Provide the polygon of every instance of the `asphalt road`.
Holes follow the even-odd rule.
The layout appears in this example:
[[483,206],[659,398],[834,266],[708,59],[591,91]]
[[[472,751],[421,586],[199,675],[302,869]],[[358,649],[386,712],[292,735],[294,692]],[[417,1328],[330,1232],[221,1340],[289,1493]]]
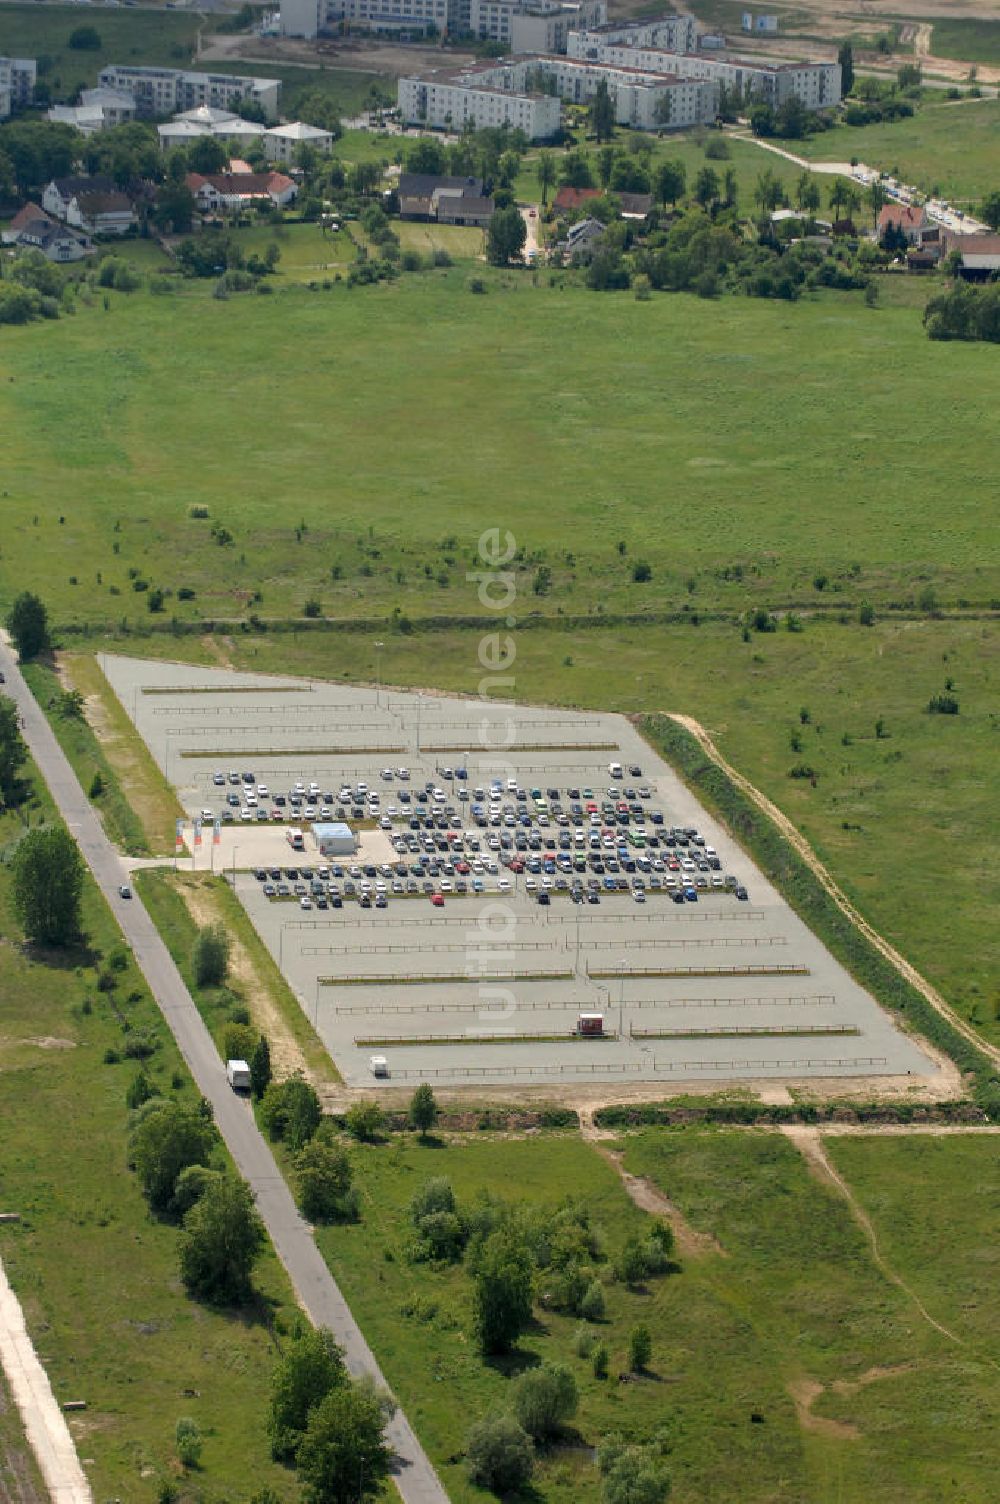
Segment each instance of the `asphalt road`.
[[[0,666],[6,674],[6,689],[19,708],[26,742],[60,812],[111,907],[201,1093],[212,1104],[216,1123],[236,1166],[253,1190],[260,1215],[304,1309],[314,1324],[330,1329],[344,1351],[347,1367],[355,1376],[370,1372],[378,1383],[385,1383],[374,1358],[339,1289],[317,1249],[308,1225],[303,1221],[247,1103],[233,1095],[213,1041],[163,941],[139,899],[121,900],[117,887],[130,878],[124,864],[107,837],[46,720],[17,668],[15,656],[6,643],[0,643]],[[399,1461],[393,1477],[404,1504],[447,1504],[448,1496],[401,1410],[397,1411],[386,1432]]]

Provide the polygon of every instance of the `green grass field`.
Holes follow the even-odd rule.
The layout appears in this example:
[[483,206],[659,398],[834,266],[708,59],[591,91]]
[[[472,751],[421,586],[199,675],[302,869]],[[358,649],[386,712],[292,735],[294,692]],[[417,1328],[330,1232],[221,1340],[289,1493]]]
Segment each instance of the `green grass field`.
[[975,64],[981,63],[994,64],[1000,61],[1000,21],[943,17],[934,20],[930,48],[931,53],[937,57],[952,58]]
[[[295,1309],[285,1274],[269,1249],[258,1267],[261,1306],[249,1315],[215,1312],[188,1299],[177,1280],[177,1229],[150,1217],[137,1183],[126,1167],[128,1115],[123,1097],[135,1063],[104,1064],[105,1051],[123,1048],[123,1035],[111,1004],[159,1040],[148,1071],[164,1094],[193,1098],[189,1076],[133,965],[120,974],[114,997],[96,990],[96,966],[120,938],[103,898],[87,883],[84,923],[92,950],[37,960],[22,950],[10,907],[8,873],[0,867],[0,926],[5,954],[0,1049],[0,1114],[4,1124],[0,1166],[2,1208],[21,1212],[21,1223],[0,1229],[0,1253],[58,1400],[85,1399],[87,1410],[69,1421],[97,1499],[152,1500],[161,1481],[177,1473],[173,1433],[177,1418],[190,1413],[204,1430],[205,1448],[197,1479],[181,1482],[180,1499],[240,1500],[267,1481],[283,1500],[292,1498],[289,1477],[270,1462],[265,1431],[269,1370]],[[22,828],[17,815],[3,816],[0,837],[6,852]],[[0,1444],[10,1440],[11,1417],[2,1417]]]
[[[148,9],[110,10],[104,8],[42,4],[4,4],[0,9],[0,55],[16,55],[48,59],[47,67],[40,71],[40,80],[48,84],[55,99],[72,99],[80,87],[93,86],[101,69],[112,62],[185,68],[191,66],[197,32],[202,19],[197,14]],[[69,36],[81,26],[93,26],[100,36],[101,48],[93,50],[70,49]]]
[[[649,1219],[628,1201],[611,1167],[579,1139],[547,1136],[528,1141],[481,1138],[432,1147],[399,1141],[354,1153],[365,1206],[361,1225],[323,1231],[321,1245],[398,1394],[436,1461],[455,1504],[482,1498],[464,1479],[460,1460],[469,1426],[481,1413],[504,1405],[509,1373],[542,1358],[567,1362],[578,1380],[582,1401],[571,1442],[544,1453],[535,1485],[544,1504],[596,1501],[600,1492],[589,1448],[612,1429],[640,1439],[667,1428],[673,1504],[738,1497],[745,1504],[784,1498],[819,1504],[853,1504],[876,1495],[890,1504],[925,1504],[943,1497],[990,1501],[996,1447],[988,1425],[975,1442],[970,1428],[975,1415],[991,1413],[993,1384],[986,1337],[961,1354],[917,1317],[909,1299],[879,1273],[843,1200],[812,1178],[794,1147],[774,1134],[653,1131],[627,1140],[626,1166],[660,1185],[699,1230],[716,1236],[725,1252],[684,1257],[682,1274],[651,1281],[645,1293],[607,1284],[608,1319],[597,1331],[611,1352],[611,1382],[596,1381],[572,1348],[575,1320],[546,1311],[522,1341],[517,1364],[485,1366],[468,1340],[469,1283],[462,1270],[412,1265],[404,1259],[407,1202],[427,1177],[445,1175],[466,1205],[484,1187],[533,1203],[556,1205],[567,1193],[584,1198],[612,1256]],[[991,1266],[957,1255],[940,1272],[956,1298],[976,1296],[996,1312]],[[653,1333],[652,1377],[624,1387],[617,1383],[628,1328],[641,1319]],[[924,1239],[962,1226],[957,1198],[908,1240],[908,1223],[900,1229],[900,1256],[920,1261]],[[970,1158],[949,1140],[941,1149],[940,1175],[967,1167]],[[820,1387],[810,1415],[801,1423],[792,1395],[810,1381]],[[969,1447],[952,1446],[939,1418],[953,1413]],[[979,1177],[996,1184],[989,1145],[977,1143]],[[891,1183],[899,1206],[908,1182],[905,1169]],[[988,1237],[986,1208],[976,1222]]]
[[845,126],[792,145],[795,152],[810,159],[846,161],[855,157],[869,165],[900,174],[904,180],[929,193],[933,189],[949,200],[974,209],[979,200],[996,186],[998,155],[1000,151],[1000,99],[949,101],[942,99],[924,100],[913,117],[895,122],[854,128]]

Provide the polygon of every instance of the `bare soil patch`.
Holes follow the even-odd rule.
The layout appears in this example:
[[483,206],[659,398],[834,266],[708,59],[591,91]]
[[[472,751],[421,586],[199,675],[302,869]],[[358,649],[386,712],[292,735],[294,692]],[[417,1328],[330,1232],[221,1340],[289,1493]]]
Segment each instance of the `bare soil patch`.
[[829,1418],[815,1415],[812,1408],[816,1401],[824,1393],[824,1385],[818,1381],[803,1377],[788,1384],[788,1391],[795,1405],[798,1420],[802,1430],[846,1440],[856,1440],[860,1434],[857,1427],[852,1424]]

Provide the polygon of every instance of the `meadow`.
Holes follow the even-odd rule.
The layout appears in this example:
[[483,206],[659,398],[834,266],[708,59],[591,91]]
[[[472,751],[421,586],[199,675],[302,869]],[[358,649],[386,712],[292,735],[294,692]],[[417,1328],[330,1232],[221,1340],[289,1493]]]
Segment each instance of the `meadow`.
[[985,19],[972,19],[955,17],[943,17],[934,19],[930,48],[932,54],[937,57],[952,58],[971,63],[997,64],[1000,60],[1000,21]]
[[[541,1307],[511,1361],[483,1364],[468,1337],[470,1280],[460,1267],[413,1264],[406,1256],[409,1200],[431,1175],[449,1178],[461,1206],[487,1191],[534,1205],[556,1206],[569,1196],[584,1201],[611,1263],[626,1240],[648,1228],[651,1220],[628,1200],[613,1169],[591,1146],[574,1137],[436,1139],[429,1145],[397,1139],[353,1153],[364,1206],[360,1225],[323,1230],[319,1243],[457,1504],[485,1497],[466,1482],[461,1460],[469,1427],[483,1412],[505,1407],[511,1377],[542,1360],[562,1361],[573,1370],[582,1400],[565,1443],[542,1452],[533,1496],[547,1504],[592,1503],[600,1494],[590,1448],[612,1429],[638,1439],[664,1435],[674,1504],[726,1497],[757,1504],[778,1498],[821,1504],[851,1504],[871,1497],[916,1504],[950,1496],[984,1503],[991,1497],[995,1447],[991,1428],[951,1451],[937,1417],[956,1411],[963,1436],[975,1415],[987,1418],[994,1406],[986,1339],[962,1354],[918,1317],[908,1297],[880,1274],[842,1198],[812,1177],[795,1148],[777,1134],[654,1131],[623,1140],[626,1167],[661,1187],[702,1236],[699,1251],[681,1256],[682,1271],[632,1290],[613,1281],[603,1263],[608,1316],[594,1331],[610,1352],[610,1381],[596,1379],[575,1350],[577,1320]],[[990,1267],[957,1250],[941,1279],[985,1303],[984,1319],[997,1320]],[[621,1386],[626,1333],[639,1320],[649,1326],[654,1344],[649,1376]],[[949,1139],[941,1150],[939,1173],[976,1158],[980,1178],[996,1181],[988,1142],[957,1146]],[[986,1237],[986,1208],[975,1219]],[[938,1431],[927,1448],[927,1427]]]
[[913,116],[890,123],[859,127],[839,126],[833,131],[790,144],[790,150],[811,160],[858,160],[892,173],[926,193],[932,192],[973,211],[983,196],[997,187],[1000,155],[1000,101],[995,97],[981,100],[924,99]]
[[[87,946],[63,955],[31,953],[23,947],[10,905],[10,873],[0,865],[0,926],[5,958],[0,1020],[0,1115],[4,1123],[0,1186],[3,1208],[20,1212],[20,1223],[2,1228],[0,1254],[58,1401],[84,1399],[87,1409],[69,1421],[97,1499],[154,1500],[163,1482],[174,1480],[181,1503],[210,1497],[216,1504],[239,1504],[267,1482],[282,1501],[293,1497],[292,1480],[270,1461],[265,1431],[269,1372],[297,1309],[284,1271],[268,1247],[254,1279],[261,1296],[255,1308],[239,1313],[212,1310],[189,1299],[178,1282],[176,1228],[151,1217],[135,1178],[127,1169],[128,1115],[124,1090],[136,1071],[135,1061],[122,1058],[123,1036],[116,1010],[158,1042],[147,1072],[163,1094],[194,1103],[193,1085],[128,953],[113,994],[97,988],[97,976],[121,938],[104,899],[87,879],[84,905]],[[186,1479],[175,1456],[174,1426],[186,1414],[198,1421],[205,1438],[201,1467]],[[19,813],[0,818],[0,837],[6,857],[22,829]],[[34,824],[50,807],[45,794],[23,811]],[[11,1416],[0,1425],[0,1445],[17,1447]]]

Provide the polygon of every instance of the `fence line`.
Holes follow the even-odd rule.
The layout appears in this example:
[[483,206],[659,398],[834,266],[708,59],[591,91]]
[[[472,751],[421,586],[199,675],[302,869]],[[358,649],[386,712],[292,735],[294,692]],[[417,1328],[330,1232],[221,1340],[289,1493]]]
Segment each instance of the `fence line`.
[[[634,1008],[670,1008],[784,1006],[833,1006],[835,998],[819,996],[815,998],[764,998],[691,1000],[687,999],[625,999],[625,1013]],[[482,1013],[488,1017],[491,1009],[480,1002],[443,1002],[436,1004],[425,1002],[390,1004],[383,1003],[332,1005],[331,1011],[338,1015],[426,1015],[436,1013]],[[527,1012],[550,1011],[594,1011],[593,999],[550,1000],[519,999],[516,1009]],[[617,1005],[609,1003],[609,1011],[614,1012]]]
[[862,1068],[886,1065],[886,1057],[861,1057],[851,1057],[708,1061],[658,1061],[654,1058],[644,1062],[616,1062],[543,1066],[475,1066],[420,1069],[403,1068],[391,1071],[392,1079],[481,1079],[548,1078],[575,1075],[607,1076],[628,1074],[645,1076],[676,1075],[702,1071],[719,1072],[726,1075],[743,1070],[755,1074],[761,1071],[777,1070],[786,1075],[795,1070]]

